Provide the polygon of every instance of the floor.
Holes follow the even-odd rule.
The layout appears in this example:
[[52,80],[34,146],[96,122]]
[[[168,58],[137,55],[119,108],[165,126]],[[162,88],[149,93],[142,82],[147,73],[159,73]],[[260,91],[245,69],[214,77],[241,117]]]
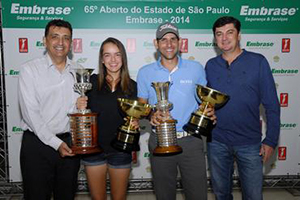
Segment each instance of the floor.
[[[297,192],[299,196],[295,196],[290,192],[284,189],[264,189],[264,200],[300,200],[300,195],[299,191],[295,191],[293,192]],[[129,193],[127,197],[127,200],[155,200],[155,195],[151,192],[145,192],[143,193]],[[76,200],[90,200],[90,197],[86,194],[78,194],[76,198]],[[234,198],[234,200],[241,200],[241,193],[237,190],[233,192]],[[183,195],[179,192],[177,195],[177,200],[182,200],[184,199]],[[208,195],[208,200],[214,200],[214,198],[213,194],[209,192]],[[110,200],[110,198],[107,199]]]
[[[264,194],[264,200],[300,200],[300,190],[295,190],[289,191],[285,189],[280,189],[274,188],[272,189],[264,189],[263,196]],[[127,200],[155,200],[155,196],[154,196],[153,192],[145,192],[141,193],[129,193],[127,197]],[[91,200],[90,196],[86,193],[80,193],[76,196],[75,200]],[[4,196],[6,197],[0,195],[0,200],[22,200],[22,196]],[[241,200],[241,193],[237,190],[233,191],[234,200]],[[184,200],[184,198],[181,192],[178,192],[176,200]],[[208,194],[208,200],[214,200],[214,196],[210,191]],[[110,200],[109,196],[107,200]]]

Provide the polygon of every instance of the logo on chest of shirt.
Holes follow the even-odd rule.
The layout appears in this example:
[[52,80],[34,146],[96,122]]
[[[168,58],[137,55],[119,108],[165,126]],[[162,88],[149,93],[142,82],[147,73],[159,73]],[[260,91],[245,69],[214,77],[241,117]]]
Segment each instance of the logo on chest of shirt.
[[74,38],[73,41],[73,52],[76,53],[82,53],[82,48],[83,50],[82,45],[83,47],[82,43],[82,39],[80,38]]
[[19,38],[19,53],[28,53],[28,38]]
[[180,80],[180,84],[192,84],[194,82],[191,80],[188,79],[184,80]]

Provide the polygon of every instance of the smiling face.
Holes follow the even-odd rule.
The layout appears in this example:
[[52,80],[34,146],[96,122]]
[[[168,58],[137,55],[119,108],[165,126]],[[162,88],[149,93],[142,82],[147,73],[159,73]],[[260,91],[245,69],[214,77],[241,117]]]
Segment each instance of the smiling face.
[[161,59],[164,60],[173,60],[177,58],[177,54],[178,54],[181,41],[182,40],[179,40],[175,34],[171,33],[167,33],[159,40],[154,42],[156,48],[161,54]]
[[106,43],[103,47],[102,62],[106,68],[106,70],[108,74],[114,76],[112,77],[119,76],[120,74],[120,73],[122,65],[122,54],[117,46],[118,45],[116,45],[112,43]]
[[231,53],[238,52],[240,49],[239,44],[241,37],[241,35],[234,26],[233,22],[229,24],[227,24],[221,27],[216,28],[215,33],[215,38],[218,46],[223,53]]
[[56,62],[56,61],[65,60],[70,50],[72,39],[71,33],[69,29],[64,27],[51,26],[48,33],[46,37],[44,37],[44,43],[48,53],[53,61]]

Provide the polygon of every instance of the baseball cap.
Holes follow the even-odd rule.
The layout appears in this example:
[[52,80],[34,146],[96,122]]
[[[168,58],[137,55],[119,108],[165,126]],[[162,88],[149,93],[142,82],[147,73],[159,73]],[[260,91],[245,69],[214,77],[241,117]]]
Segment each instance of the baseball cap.
[[158,28],[156,32],[156,37],[157,39],[161,39],[164,35],[168,33],[172,33],[176,35],[179,39],[179,34],[178,29],[175,25],[168,22],[161,24]]

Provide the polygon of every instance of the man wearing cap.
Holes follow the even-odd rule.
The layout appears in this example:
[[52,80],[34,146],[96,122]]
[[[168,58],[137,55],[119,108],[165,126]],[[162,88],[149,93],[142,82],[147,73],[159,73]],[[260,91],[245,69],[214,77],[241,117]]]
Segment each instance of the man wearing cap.
[[[178,144],[184,151],[180,154],[169,156],[154,156],[152,153],[156,146],[156,140],[154,131],[150,135],[149,141],[150,159],[155,193],[158,200],[176,200],[176,189],[178,170],[179,169],[186,199],[191,200],[202,200],[207,199],[207,190],[206,167],[205,158],[203,150],[203,140],[192,136],[188,133],[183,131],[183,127],[188,121],[192,112],[198,108],[198,104],[195,98],[195,88],[196,84],[206,85],[205,72],[202,65],[197,62],[183,59],[178,55],[181,44],[181,40],[179,36],[178,28],[174,25],[170,23],[164,23],[159,26],[156,33],[156,38],[153,43],[160,54],[158,61],[142,67],[139,71],[137,76],[138,90],[138,96],[140,101],[144,103],[149,103],[155,105],[157,101],[155,90],[151,85],[152,82],[165,82],[169,81],[172,83],[169,90],[169,101],[173,104],[173,108],[170,112],[171,116],[177,120],[176,128],[177,132]],[[154,112],[151,117],[151,124],[154,126],[159,124],[159,120],[163,118],[159,112]],[[214,110],[208,109],[210,115],[214,120]]]

